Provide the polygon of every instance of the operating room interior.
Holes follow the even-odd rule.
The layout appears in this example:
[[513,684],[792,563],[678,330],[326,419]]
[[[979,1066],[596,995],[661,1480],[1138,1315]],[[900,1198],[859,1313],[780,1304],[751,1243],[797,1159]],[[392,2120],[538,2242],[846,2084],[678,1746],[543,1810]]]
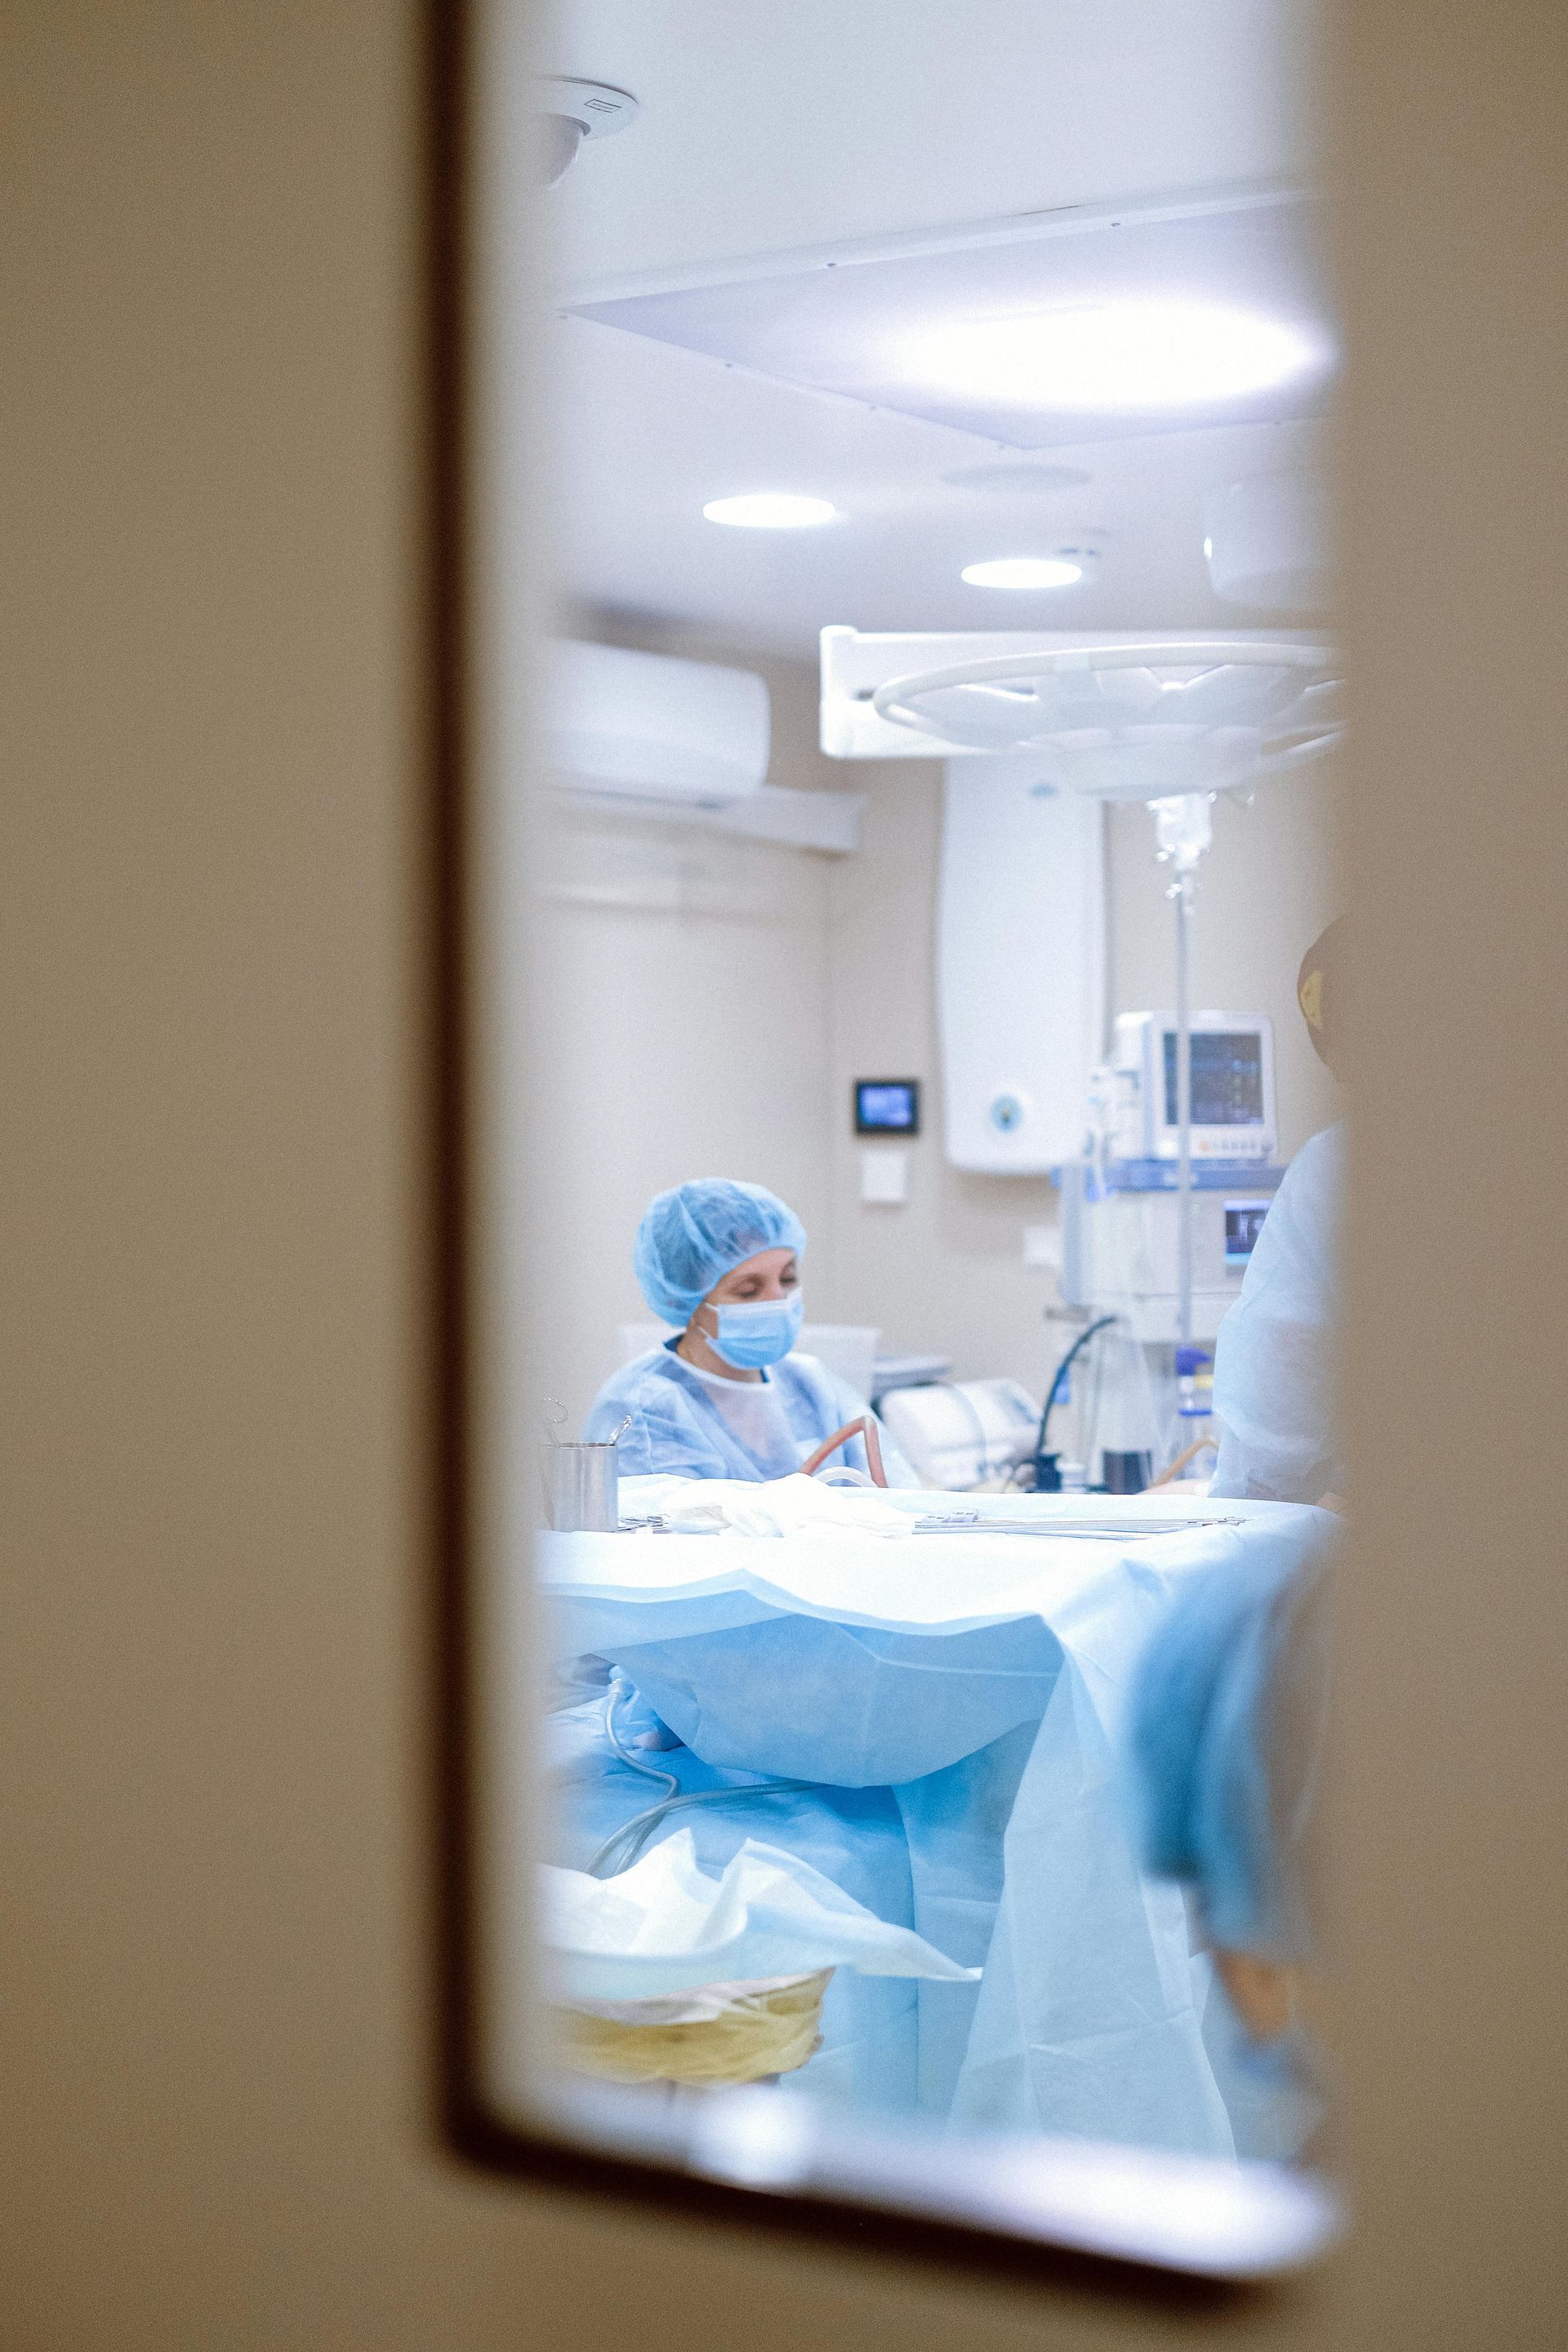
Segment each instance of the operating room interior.
[[[1300,2154],[1317,2127],[1272,2024],[1152,1828],[1178,1778],[1182,1596],[1211,1591],[1205,1639],[1301,1696],[1343,1472],[1226,1477],[1219,1335],[1297,1154],[1347,1112],[1318,1014],[1345,982],[1322,941],[1341,911],[1331,467],[1337,337],[1318,200],[1312,10],[1300,0],[1180,0],[1171,7],[875,0],[742,10],[711,0],[577,0],[531,65],[546,194],[541,443],[552,513],[532,761],[528,1132],[507,1198],[531,1334],[509,1407],[520,1508],[542,1528],[556,1812],[543,1837],[563,1935],[567,2067],[675,2112],[748,2086],[853,2116],[921,2116],[935,2128],[1131,2141],[1206,2161]],[[816,1423],[787,1464],[659,1453],[648,1379],[777,1386],[801,1354],[827,1362],[843,1412],[872,1412],[894,1475],[884,1490],[862,1433],[802,1479]],[[639,1950],[698,1915],[722,1879],[742,1931],[717,1994],[673,1960],[639,1977],[595,1889],[647,1900]],[[795,1311],[790,1354],[724,1357],[725,1332]],[[1297,1963],[1272,1879],[1268,1932],[1229,1953]],[[755,1259],[791,1294],[727,1301],[722,1285]],[[776,1983],[805,1986],[805,2020],[759,2016]],[[740,2057],[669,2058],[728,2025]]]

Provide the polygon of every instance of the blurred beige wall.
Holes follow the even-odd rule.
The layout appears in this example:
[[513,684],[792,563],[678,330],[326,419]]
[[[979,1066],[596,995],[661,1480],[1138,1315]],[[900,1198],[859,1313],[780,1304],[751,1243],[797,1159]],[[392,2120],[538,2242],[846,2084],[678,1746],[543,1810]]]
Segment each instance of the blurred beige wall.
[[[639,2346],[646,2352],[1153,2345],[1221,2331],[686,2226],[475,2179],[433,2146],[426,2102],[424,1255],[421,1237],[422,850],[418,617],[418,122],[415,10],[389,0],[270,0],[267,6],[16,0],[0,86],[9,361],[0,929],[6,1277],[0,1430],[3,1489],[0,2336],[18,2352]],[[1238,2314],[1227,2342],[1342,2347],[1545,2346],[1562,2339],[1563,2097],[1562,1321],[1551,1296],[1568,1210],[1561,1051],[1565,828],[1559,712],[1568,17],[1522,0],[1420,15],[1345,0],[1338,83],[1352,333],[1350,614],[1362,689],[1348,830],[1369,997],[1352,1360],[1362,1497],[1347,1619],[1340,1828],[1349,1882],[1342,1993],[1363,2226],[1326,2279]]]
[[1355,1144],[1350,1407],[1359,1455],[1356,1558],[1344,1599],[1341,1769],[1349,2083],[1364,2189],[1356,2279],[1382,2314],[1387,2343],[1545,2346],[1563,2340],[1568,2058],[1559,1956],[1568,1945],[1568,1577],[1558,1502],[1568,1375],[1562,1287],[1568,1261],[1568,740],[1563,731],[1568,383],[1568,10],[1525,1],[1409,11],[1351,0],[1336,67],[1351,373],[1344,497],[1354,711],[1345,831],[1360,961],[1362,1127]]

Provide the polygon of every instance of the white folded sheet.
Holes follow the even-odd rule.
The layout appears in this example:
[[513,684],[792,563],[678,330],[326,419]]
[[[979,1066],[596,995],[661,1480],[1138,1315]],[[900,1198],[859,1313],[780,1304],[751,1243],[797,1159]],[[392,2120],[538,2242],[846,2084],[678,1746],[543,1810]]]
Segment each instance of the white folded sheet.
[[716,1880],[698,1868],[690,1831],[682,1829],[654,1847],[631,1870],[604,1881],[576,1871],[542,1865],[542,1938],[550,1962],[551,1997],[571,2005],[647,2000],[704,1987],[790,1978],[842,1965],[864,1975],[977,1981],[981,1971],[955,1964],[910,1928],[883,1922],[800,1857],[748,1838]]

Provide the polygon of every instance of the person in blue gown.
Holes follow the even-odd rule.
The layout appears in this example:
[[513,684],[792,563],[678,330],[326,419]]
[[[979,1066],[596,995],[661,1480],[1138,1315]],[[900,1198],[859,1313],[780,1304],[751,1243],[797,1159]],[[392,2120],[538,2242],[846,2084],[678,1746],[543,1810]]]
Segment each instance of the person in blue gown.
[[[795,1473],[825,1440],[868,1412],[868,1402],[813,1356],[794,1352],[804,1318],[800,1267],[807,1236],[788,1205],[763,1187],[730,1180],[695,1180],[658,1195],[640,1222],[633,1260],[650,1310],[678,1332],[613,1375],[595,1399],[584,1436],[605,1441],[619,1430],[618,1473],[762,1481]],[[885,1920],[912,1926],[915,1902],[906,1831],[892,1788],[783,1785],[776,1796],[757,1771],[713,1765],[685,1746],[636,1687],[641,1661],[614,1684],[606,1660],[577,1658],[547,1735],[553,1793],[548,1857],[568,1867],[588,1868],[607,1834],[648,1809],[650,1768],[705,1801],[669,1822],[691,1829],[702,1867],[720,1872],[748,1835],[799,1853]],[[822,2045],[806,2068],[813,2094],[859,2109],[916,2104],[918,1990],[909,1981],[861,1978],[838,1970],[825,1999]],[[722,1678],[734,1673],[736,1635],[710,1658],[710,1644],[679,1643]],[[885,1476],[895,1486],[920,1483],[879,1425]],[[830,1462],[868,1473],[865,1443],[856,1436]]]
[[[805,1229],[784,1202],[763,1187],[731,1180],[701,1178],[658,1194],[640,1222],[633,1257],[639,1286],[654,1315],[680,1328],[673,1338],[635,1360],[605,1382],[584,1429],[588,1441],[606,1439],[624,1424],[618,1465],[621,1477],[660,1473],[689,1477],[764,1481],[795,1473],[825,1440],[868,1412],[867,1402],[816,1358],[794,1351],[805,1312],[799,1265],[806,1245]],[[887,1482],[914,1486],[919,1481],[878,1424]],[[865,1473],[868,1468],[864,1439],[857,1435],[831,1461]]]
[[1318,1799],[1329,1704],[1331,1580],[1322,1555],[1307,1564],[1289,1557],[1262,1571],[1226,1559],[1192,1580],[1150,1641],[1132,1687],[1128,1726],[1129,1790],[1147,1871],[1184,1885],[1197,1934],[1211,1956],[1217,1986],[1204,2029],[1242,2154],[1294,2156],[1319,2122],[1319,2058],[1307,2021],[1316,2002],[1319,1945],[1312,1896],[1318,1875]]

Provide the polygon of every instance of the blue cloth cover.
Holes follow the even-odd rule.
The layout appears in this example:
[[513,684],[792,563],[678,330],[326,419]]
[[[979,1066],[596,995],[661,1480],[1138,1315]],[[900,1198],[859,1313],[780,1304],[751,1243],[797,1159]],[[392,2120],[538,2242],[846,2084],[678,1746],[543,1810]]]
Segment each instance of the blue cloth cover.
[[[717,1874],[749,1836],[783,1847],[805,1859],[877,1916],[895,1925],[916,1927],[909,1849],[896,1800],[889,1788],[854,1790],[822,1787],[744,1801],[691,1806],[668,1817],[668,1830],[689,1828],[700,1866]],[[839,1969],[827,1987],[823,2011],[823,2047],[797,2078],[826,2103],[865,2112],[910,2110],[916,2104],[919,1984],[911,1979],[865,1978]],[[546,1759],[552,1801],[547,1811],[545,1860],[581,1870],[615,1830],[658,1801],[657,1786],[616,1758],[605,1732],[604,1700],[584,1702],[547,1717]],[[756,1774],[714,1769],[689,1748],[651,1755],[650,1762],[675,1774],[683,1791],[756,1786]],[[962,1999],[973,1989],[959,1984],[941,1989]]]
[[1263,1568],[1221,1564],[1184,1591],[1151,1643],[1135,1681],[1129,1730],[1133,1805],[1147,1868],[1194,1889],[1205,1930],[1217,1946],[1284,1963],[1310,1959],[1313,1948],[1302,1857],[1311,1823],[1327,1702],[1329,1660],[1321,1578],[1313,1569],[1288,1559]]
[[[1124,1798],[1125,1712],[1142,1650],[1180,1593],[1217,1563],[1264,1578],[1316,1555],[1337,1528],[1327,1514],[1237,1502],[1237,1524],[1120,1543],[976,1534],[911,1538],[543,1536],[540,1551],[556,1654],[612,1659],[686,1745],[648,1758],[687,1789],[755,1785],[755,1775],[801,1777],[815,1786],[752,1801],[690,1807],[668,1819],[692,1827],[703,1868],[721,1867],[748,1834],[798,1853],[883,1917],[909,1926],[955,1960],[985,1969],[980,1986],[835,1979],[825,2012],[825,2046],[796,2079],[803,2089],[860,2107],[916,2108],[969,2127],[1043,2129],[1230,2157],[1239,2146],[1212,2031],[1208,1958],[1193,1948],[1182,1889],[1143,1873]],[[613,1757],[599,1702],[552,1718],[561,1773],[552,1858],[581,1869],[613,1830],[658,1800],[655,1786]],[[1057,1498],[975,1497],[981,1515],[1050,1517]],[[1143,1496],[1115,1505],[1117,1518],[1178,1519],[1180,1507]]]
[[1311,1138],[1295,1157],[1264,1220],[1237,1300],[1221,1323],[1215,1351],[1214,1402],[1223,1435],[1213,1489],[1215,1496],[1317,1503],[1325,1493],[1348,1491],[1349,1475],[1338,1430],[1334,1351],[1341,1297],[1340,1266],[1346,1139],[1342,1122]]
[[[868,1409],[851,1388],[810,1355],[791,1355],[767,1370],[761,1383],[725,1382],[723,1391],[694,1370],[667,1344],[637,1358],[605,1381],[592,1407],[583,1433],[587,1440],[607,1439],[631,1415],[619,1444],[618,1467],[623,1477],[661,1473],[696,1478],[768,1479],[794,1473],[822,1441]],[[885,1431],[880,1440],[886,1475],[890,1485],[913,1486],[919,1482]],[[780,1412],[753,1431],[726,1418],[726,1406],[741,1416],[760,1402],[759,1387],[771,1389]],[[867,1471],[865,1446],[858,1437],[833,1457],[834,1463]]]
[[684,1328],[713,1286],[728,1272],[762,1250],[784,1246],[802,1255],[807,1239],[802,1223],[786,1204],[766,1188],[731,1180],[693,1180],[657,1195],[643,1216],[635,1242],[634,1265],[638,1284],[652,1311],[666,1323]]

